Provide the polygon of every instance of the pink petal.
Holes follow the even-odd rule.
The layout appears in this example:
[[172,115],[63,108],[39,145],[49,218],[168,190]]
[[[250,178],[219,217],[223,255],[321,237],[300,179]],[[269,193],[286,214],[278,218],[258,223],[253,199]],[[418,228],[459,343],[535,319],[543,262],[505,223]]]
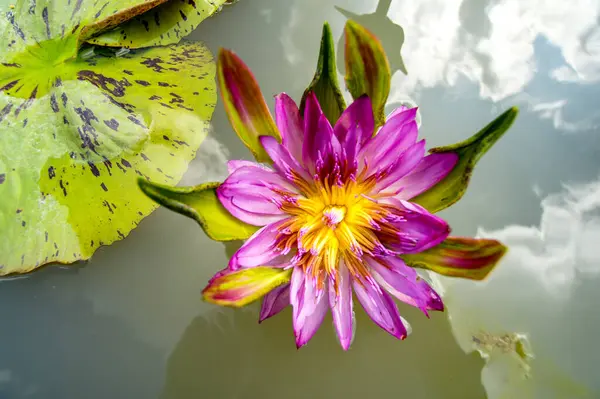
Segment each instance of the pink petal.
[[425,156],[420,164],[416,167],[407,175],[389,187],[386,191],[393,192],[398,192],[397,198],[400,199],[408,200],[428,190],[434,186],[447,176],[452,170],[458,161],[458,155],[455,153],[435,153]]
[[416,107],[397,114],[389,119],[373,138],[368,141],[359,153],[359,166],[362,166],[366,160],[370,166],[375,163],[389,163],[389,157],[393,160],[400,155],[404,151],[415,143],[418,135],[418,128],[414,119],[416,115]]
[[378,236],[388,248],[401,254],[410,254],[424,251],[437,245],[446,239],[450,232],[450,228],[444,220],[430,213],[422,207],[416,204],[393,198],[389,198],[384,201],[394,207],[396,220],[390,220],[389,222],[398,233],[394,235],[381,232],[377,232]]
[[236,169],[216,190],[219,201],[235,218],[256,226],[263,226],[280,220],[287,216],[280,208],[281,203],[285,200],[282,196],[282,192],[291,197],[296,195],[295,187],[275,172],[255,164],[250,166],[243,166]]
[[259,323],[277,314],[290,304],[290,284],[286,284],[278,287],[268,293],[264,296],[261,308],[259,319]]
[[265,226],[252,235],[232,257],[229,262],[229,268],[232,270],[237,270],[241,268],[248,268],[269,265],[270,261],[283,254],[281,249],[279,249],[279,244],[277,240],[280,235],[280,228],[287,220],[284,220]]
[[418,283],[424,295],[427,299],[427,309],[438,311],[444,311],[444,305],[441,296],[423,279],[419,279]]
[[333,279],[337,285],[337,293],[333,281],[330,281],[329,288],[329,303],[332,313],[333,321],[340,344],[344,350],[348,350],[353,340],[354,322],[352,292],[351,279],[349,271],[344,265],[340,265],[338,273]]
[[304,139],[302,153],[302,162],[311,174],[315,174],[315,166],[317,159],[318,152],[321,148],[320,145],[321,143],[316,140],[323,138],[319,134],[319,126],[321,119],[324,114],[314,92],[310,92],[306,97],[304,113]]
[[388,165],[382,164],[373,165],[375,170],[386,171],[381,179],[374,188],[374,192],[384,191],[386,188],[395,183],[401,178],[411,172],[422,160],[425,154],[425,140],[421,140],[404,151],[393,163]]
[[[348,151],[355,152],[357,144],[360,149],[372,136],[374,132],[375,124],[373,113],[371,100],[368,96],[364,95],[357,99],[344,110],[334,127],[334,133],[344,148]],[[354,126],[358,126],[356,139],[347,136],[349,129]]]
[[[405,121],[415,121],[418,110],[418,107],[409,108],[405,106],[400,106],[393,111],[389,114],[387,119],[386,124],[399,115],[402,114]],[[401,122],[402,119],[397,120]]]
[[310,175],[298,162],[285,147],[277,142],[273,137],[267,136],[262,136],[260,139],[261,144],[272,160],[277,171],[283,176],[290,181],[295,181],[295,175],[307,181],[311,179]]
[[359,301],[372,320],[380,327],[398,339],[404,339],[407,335],[407,329],[403,324],[396,304],[390,296],[378,286],[369,281],[364,281],[362,286],[356,279],[353,283],[354,291]]
[[328,302],[323,290],[316,290],[314,282],[306,278],[303,271],[300,267],[295,267],[292,276],[290,286],[290,299],[293,310],[293,320],[294,332],[296,339],[296,344],[297,348],[304,346],[314,335],[320,326],[328,309]]
[[275,97],[275,106],[276,124],[282,136],[282,144],[296,160],[302,160],[302,144],[304,139],[303,122],[296,104],[286,93],[281,93]]
[[409,267],[405,265],[401,259],[393,256],[388,256],[381,260],[370,258],[366,258],[368,264],[373,277],[379,285],[391,294],[400,300],[423,311],[427,315],[428,306],[430,299],[430,294],[428,287],[422,286],[417,279],[417,272],[408,272]]
[[238,169],[242,167],[248,166],[253,167],[259,167],[264,169],[267,168],[258,163],[252,161],[242,160],[231,160],[227,162],[228,174],[232,174],[234,172]]

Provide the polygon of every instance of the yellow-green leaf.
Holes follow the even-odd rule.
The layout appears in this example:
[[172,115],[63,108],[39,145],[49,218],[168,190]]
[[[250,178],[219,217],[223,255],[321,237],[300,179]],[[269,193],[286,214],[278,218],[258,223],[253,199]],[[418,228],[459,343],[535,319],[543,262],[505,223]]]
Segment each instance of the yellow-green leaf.
[[481,239],[457,237],[449,237],[443,242],[435,247],[420,253],[408,255],[401,255],[403,259],[410,267],[423,268],[445,276],[456,277],[477,280],[481,280],[488,276],[493,269],[508,250],[503,244],[496,240],[490,239]]
[[318,100],[325,115],[332,125],[334,126],[346,106],[342,93],[339,87],[336,68],[335,53],[333,38],[329,24],[325,23],[323,27],[320,50],[315,74],[311,83],[304,93],[301,102],[300,111],[301,115],[303,114],[306,97],[311,91],[314,92]]
[[114,28],[86,40],[91,44],[114,47],[139,48],[177,43],[184,37],[193,31],[203,20],[217,12],[228,1],[224,0],[162,0],[160,4],[145,12],[136,16]]
[[0,92],[0,275],[27,272],[48,263],[69,263],[89,258],[98,247],[124,238],[156,205],[135,188],[137,176],[144,176],[157,182],[177,184],[207,132],[216,101],[215,68],[212,56],[204,45],[193,43],[130,52],[122,57],[108,56],[77,57],[79,40],[86,25],[107,18],[120,10],[117,5],[125,7],[140,5],[140,1],[37,0],[33,2],[17,1],[14,9],[2,8],[0,12]]
[[144,193],[153,200],[171,210],[189,217],[197,221],[208,236],[213,240],[222,241],[245,240],[260,228],[247,224],[233,217],[221,204],[216,195],[216,188],[221,184],[217,182],[204,184],[192,187],[174,187],[150,182],[140,178],[138,182],[139,186]]
[[390,90],[391,75],[388,59],[378,39],[369,31],[354,21],[348,20],[345,26],[345,53],[346,85],[355,100],[366,93],[372,102],[375,119],[378,126],[382,125],[385,121],[385,106]]
[[226,112],[233,129],[259,162],[271,162],[270,158],[261,145],[259,137],[263,135],[271,135],[281,142],[281,136],[266,104],[259,86],[250,70],[246,65],[233,51],[221,49],[218,56],[217,73],[221,95]]
[[431,212],[438,212],[457,202],[464,194],[468,186],[473,169],[478,161],[502,136],[510,128],[518,113],[518,109],[514,107],[506,111],[469,139],[453,145],[431,149],[429,153],[442,153],[453,152],[459,155],[459,159],[455,167],[445,178],[432,188],[411,200],[411,201],[419,204]]
[[236,307],[241,307],[256,301],[275,288],[289,281],[292,273],[292,269],[285,270],[281,268],[276,268],[264,266],[233,271],[225,270],[220,273],[211,280],[206,288],[202,292],[204,300],[218,305]]

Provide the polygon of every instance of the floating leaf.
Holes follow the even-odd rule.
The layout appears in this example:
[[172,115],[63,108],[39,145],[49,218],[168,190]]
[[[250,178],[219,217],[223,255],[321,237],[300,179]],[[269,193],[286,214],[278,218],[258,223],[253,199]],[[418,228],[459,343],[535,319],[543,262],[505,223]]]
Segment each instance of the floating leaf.
[[281,136],[270,113],[258,84],[249,68],[236,54],[229,50],[221,49],[218,58],[217,73],[220,91],[226,112],[233,129],[259,162],[270,162],[271,160],[259,141],[259,137],[263,135],[271,135],[281,142]]
[[366,93],[372,101],[374,114],[378,127],[385,122],[385,114],[384,109],[390,91],[391,75],[388,59],[378,39],[362,26],[352,20],[348,20],[345,26],[345,53],[346,85],[355,100]]
[[137,16],[111,30],[89,39],[88,42],[92,44],[115,47],[138,48],[178,43],[184,37],[191,33],[203,20],[217,12],[228,1],[224,0],[162,0],[160,5],[145,13]]
[[334,126],[346,106],[344,99],[338,83],[335,58],[335,54],[333,38],[329,24],[325,23],[323,28],[320,51],[317,64],[317,68],[313,79],[311,83],[304,93],[301,101],[300,114],[303,116],[306,97],[310,91],[314,92],[321,105],[323,112],[333,126]]
[[402,255],[403,260],[411,267],[424,268],[445,276],[458,277],[476,280],[482,280],[489,274],[504,255],[507,249],[503,244],[496,240],[490,239],[481,239],[457,237],[449,237],[443,242],[435,247],[420,253],[409,255]]
[[459,155],[459,159],[455,167],[443,180],[426,192],[410,200],[421,205],[431,212],[438,212],[452,205],[462,197],[468,186],[473,169],[478,161],[500,138],[510,127],[516,118],[518,110],[515,106],[506,111],[472,137],[462,142],[453,145],[431,149],[429,153],[440,153],[453,152]]
[[193,43],[131,52],[120,58],[99,56],[83,59],[76,56],[83,25],[115,14],[115,4],[139,7],[140,1],[99,2],[98,8],[90,8],[91,0],[18,2],[14,9],[0,13],[0,45],[6,50],[0,56],[0,257],[0,275],[28,272],[44,264],[55,262],[68,263],[89,258],[97,248],[125,237],[156,205],[133,187],[138,176],[165,183],[177,184],[206,133],[216,100],[214,79],[215,69],[210,52],[203,45]]
[[150,182],[139,178],[138,183],[142,191],[153,200],[171,210],[189,217],[197,221],[210,238],[217,241],[245,240],[260,228],[247,224],[233,217],[221,204],[216,195],[216,189],[221,183],[208,183],[193,187],[174,187]]
[[232,272],[227,269],[216,275],[209,283],[202,293],[205,300],[212,303],[224,306],[241,307],[246,305],[260,298],[275,288],[289,281],[293,269],[286,269],[269,267],[263,266],[243,269]]

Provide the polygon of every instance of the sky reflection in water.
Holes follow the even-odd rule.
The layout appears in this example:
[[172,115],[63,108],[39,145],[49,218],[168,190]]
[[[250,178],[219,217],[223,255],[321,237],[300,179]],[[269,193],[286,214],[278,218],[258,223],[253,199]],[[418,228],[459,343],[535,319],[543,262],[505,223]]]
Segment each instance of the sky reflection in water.
[[[192,220],[160,208],[124,241],[99,251],[87,266],[67,269],[48,269],[25,279],[3,282],[0,293],[5,325],[0,334],[0,398],[160,398],[171,399],[206,397],[240,398],[255,397],[350,397],[406,395],[412,398],[481,398],[480,371],[483,363],[476,354],[465,355],[453,339],[445,314],[433,314],[431,321],[406,306],[399,307],[413,327],[413,335],[399,343],[366,321],[359,311],[357,337],[349,354],[338,348],[328,319],[309,346],[299,351],[295,349],[288,311],[258,327],[256,306],[237,311],[216,308],[200,301],[200,291],[209,277],[226,263],[225,247],[208,239]],[[329,20],[335,37],[340,38],[346,15],[352,15],[379,35],[396,71],[388,109],[408,101],[419,105],[422,119],[421,134],[431,146],[453,143],[469,136],[509,106],[518,104],[523,111],[512,129],[479,164],[465,198],[443,214],[458,235],[473,235],[479,227],[498,231],[509,225],[540,225],[540,198],[562,189],[563,182],[583,183],[597,180],[600,164],[599,112],[594,100],[600,93],[600,39],[597,17],[600,6],[597,2],[437,0],[411,2],[382,0],[376,12],[376,1],[297,1],[243,0],[204,23],[191,37],[206,41],[214,52],[221,46],[235,50],[253,70],[268,101],[281,90],[298,99],[314,73],[322,23]],[[203,145],[182,184],[190,185],[224,178],[227,158],[250,158],[245,148],[236,138],[219,103],[214,116],[212,134]],[[404,30],[404,44],[399,50],[399,24]],[[592,239],[578,245],[594,249]]]

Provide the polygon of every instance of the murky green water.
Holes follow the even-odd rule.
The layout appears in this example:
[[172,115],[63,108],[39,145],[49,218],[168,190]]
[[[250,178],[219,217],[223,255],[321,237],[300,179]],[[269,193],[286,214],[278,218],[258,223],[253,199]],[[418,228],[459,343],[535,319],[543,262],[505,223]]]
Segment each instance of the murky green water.
[[[225,247],[208,239],[194,221],[160,208],[126,239],[100,251],[83,267],[49,268],[28,277],[0,283],[0,310],[3,322],[0,331],[0,398],[70,399],[205,398],[376,398],[380,397],[469,399],[486,397],[479,378],[483,361],[476,355],[465,355],[453,340],[445,314],[434,314],[429,320],[417,311],[400,304],[402,315],[412,323],[413,335],[400,343],[376,327],[360,309],[356,340],[348,354],[339,349],[332,327],[327,321],[308,346],[297,352],[294,343],[289,309],[259,326],[256,306],[234,312],[200,302],[200,292],[211,275],[226,264]],[[565,11],[559,1],[529,2],[514,0],[425,0],[417,2],[382,0],[376,13],[377,0],[243,0],[201,25],[191,37],[207,42],[214,53],[220,46],[234,49],[253,70],[267,99],[284,90],[298,100],[314,73],[322,23],[328,19],[336,38],[340,38],[345,18],[351,14],[380,37],[396,71],[389,108],[409,99],[420,106],[422,121],[421,132],[431,146],[453,143],[469,136],[510,105],[519,105],[522,111],[513,128],[479,164],[467,194],[460,203],[444,213],[457,235],[473,235],[479,226],[494,230],[510,224],[539,224],[541,195],[561,189],[562,182],[585,182],[596,178],[600,166],[597,97],[600,93],[600,59],[596,18],[600,4],[571,6],[582,11]],[[242,144],[237,140],[219,103],[215,112],[212,135],[206,140],[181,185],[188,185],[224,178],[227,158],[251,158]],[[398,25],[404,28],[405,41],[400,58],[397,39],[403,35]]]

